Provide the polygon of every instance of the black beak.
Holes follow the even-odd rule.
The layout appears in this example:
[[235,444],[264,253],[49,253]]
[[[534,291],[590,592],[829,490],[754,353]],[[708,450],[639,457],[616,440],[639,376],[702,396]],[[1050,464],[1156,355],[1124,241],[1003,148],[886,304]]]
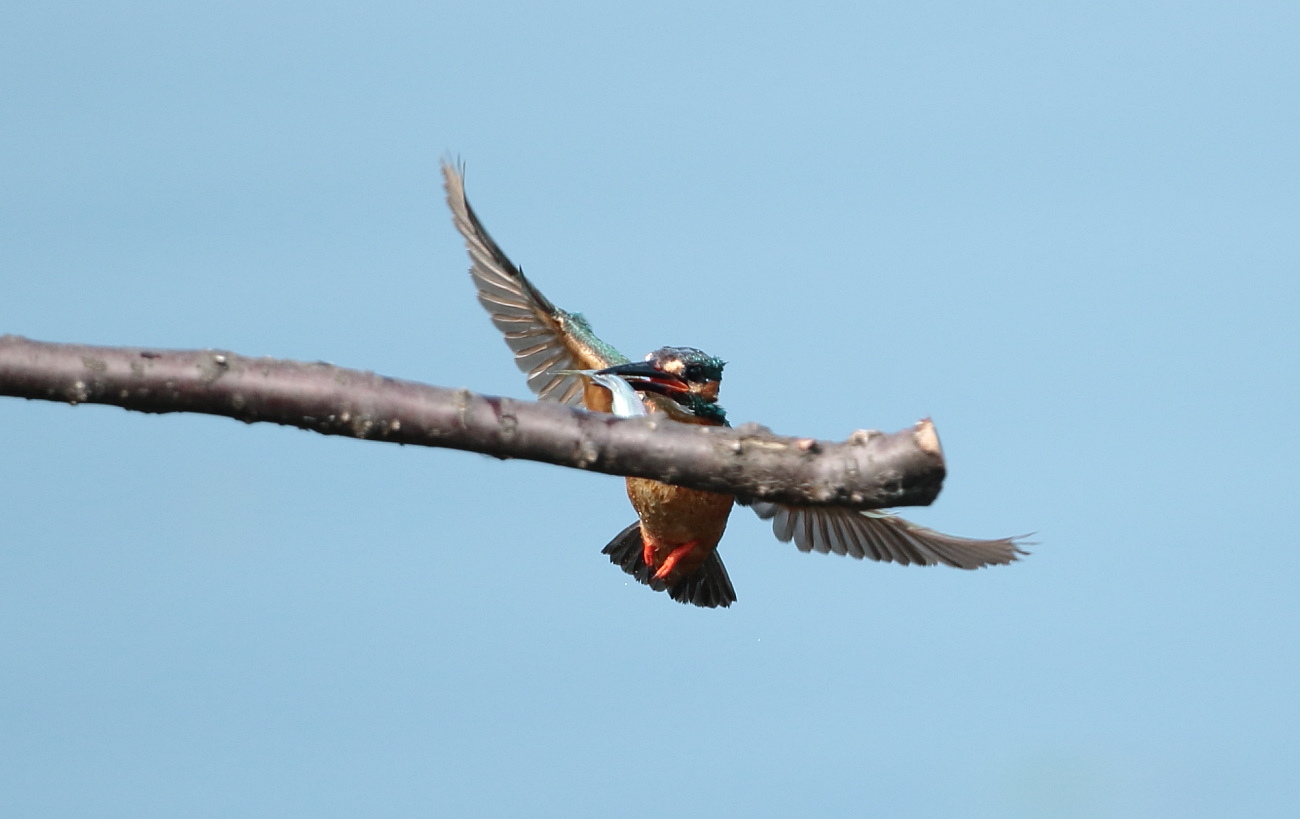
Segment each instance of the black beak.
[[642,361],[617,365],[597,371],[597,373],[615,375],[625,379],[635,390],[654,392],[669,396],[690,391],[684,379],[660,369],[650,362]]

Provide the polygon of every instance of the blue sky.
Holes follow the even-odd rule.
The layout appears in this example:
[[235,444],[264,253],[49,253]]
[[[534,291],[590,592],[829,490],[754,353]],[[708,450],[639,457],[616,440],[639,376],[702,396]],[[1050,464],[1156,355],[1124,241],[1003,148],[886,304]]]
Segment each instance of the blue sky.
[[1021,565],[977,572],[883,566],[797,552],[739,511],[721,547],[740,599],[730,611],[691,610],[629,583],[598,552],[633,517],[618,479],[466,454],[350,441],[230,421],[0,399],[0,814],[18,816],[794,815],[924,817],[1284,817],[1300,802],[1295,512],[1300,232],[1300,11],[1289,3],[479,4],[8,4],[0,24],[0,330],[51,341],[201,348],[335,363],[438,384],[525,397],[525,383],[473,296],[465,255],[441,198],[438,158],[462,156],[471,200],[504,248],[557,304],[586,313],[603,337],[633,356],[664,344],[696,345],[729,361],[722,397],[732,419],[830,439],[934,416],[950,462],[940,502],[907,515],[948,532],[989,537],[1033,531],[1040,543]]

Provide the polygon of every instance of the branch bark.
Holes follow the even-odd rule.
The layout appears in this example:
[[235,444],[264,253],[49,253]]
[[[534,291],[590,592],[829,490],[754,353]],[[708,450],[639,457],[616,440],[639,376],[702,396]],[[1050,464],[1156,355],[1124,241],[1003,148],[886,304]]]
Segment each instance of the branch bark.
[[939,491],[946,470],[938,438],[929,419],[896,434],[859,430],[843,443],[781,437],[754,423],[732,428],[685,425],[657,416],[625,419],[548,402],[521,401],[405,381],[330,365],[247,357],[219,350],[186,351],[48,343],[0,335],[0,395],[77,404],[107,404],[148,413],[189,412],[225,416],[249,423],[270,422],[332,435],[478,452],[500,458],[519,458],[618,475],[644,477],[693,488],[733,494],[744,500],[765,500],[804,505],[836,505],[867,509],[932,503]]

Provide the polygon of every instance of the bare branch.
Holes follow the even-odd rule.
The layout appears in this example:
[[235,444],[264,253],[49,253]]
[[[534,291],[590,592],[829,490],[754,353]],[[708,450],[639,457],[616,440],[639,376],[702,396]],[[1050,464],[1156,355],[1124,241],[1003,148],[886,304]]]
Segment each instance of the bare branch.
[[645,477],[694,488],[734,494],[738,497],[807,505],[838,505],[866,508],[929,504],[937,496],[944,476],[943,454],[932,424],[924,419],[912,429],[890,434],[860,430],[843,443],[779,437],[757,424],[731,428],[685,425],[657,416],[625,419],[548,402],[527,402],[420,384],[330,365],[245,357],[217,350],[185,351],[47,343],[0,335],[0,395],[61,402],[107,404],[149,413],[190,412],[226,416],[249,423],[271,422],[333,435],[478,452],[500,458],[519,458],[618,475]]

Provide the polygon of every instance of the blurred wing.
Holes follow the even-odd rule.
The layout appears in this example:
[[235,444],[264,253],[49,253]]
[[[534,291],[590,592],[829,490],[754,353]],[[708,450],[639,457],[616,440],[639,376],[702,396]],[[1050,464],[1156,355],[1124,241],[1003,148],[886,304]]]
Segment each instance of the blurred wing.
[[1016,538],[981,540],[946,535],[910,522],[885,511],[861,511],[839,507],[800,507],[757,501],[750,504],[760,518],[773,520],[773,533],[782,542],[794,541],[799,550],[831,553],[907,565],[914,563],[924,565],[942,564],[964,569],[975,569],[983,566],[1009,563],[1028,553],[1019,548]]
[[448,202],[455,226],[465,239],[472,265],[470,272],[478,292],[478,298],[514,353],[517,366],[526,373],[529,387],[541,398],[581,406],[583,393],[583,380],[574,370],[599,369],[627,362],[626,358],[596,337],[580,314],[570,314],[556,307],[535,287],[498,247],[481,223],[465,197],[462,171],[445,162],[442,166]]

